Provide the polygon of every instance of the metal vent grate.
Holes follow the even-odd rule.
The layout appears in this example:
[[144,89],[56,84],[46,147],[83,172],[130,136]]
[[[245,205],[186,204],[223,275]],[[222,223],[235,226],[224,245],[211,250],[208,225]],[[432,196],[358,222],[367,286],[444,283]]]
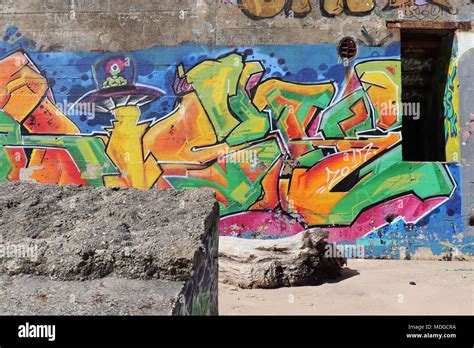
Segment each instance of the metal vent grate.
[[338,53],[341,58],[350,60],[352,59],[356,56],[358,51],[357,44],[353,38],[349,37],[344,37],[340,42],[338,46]]

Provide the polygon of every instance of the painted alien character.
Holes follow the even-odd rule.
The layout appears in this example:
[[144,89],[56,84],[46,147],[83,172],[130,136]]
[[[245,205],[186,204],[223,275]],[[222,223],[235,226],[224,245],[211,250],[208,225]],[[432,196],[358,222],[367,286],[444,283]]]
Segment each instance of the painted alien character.
[[106,64],[105,69],[108,74],[110,74],[103,83],[103,88],[107,88],[114,87],[123,86],[128,84],[128,81],[126,79],[119,75],[125,68],[127,65],[125,60],[121,58],[110,59]]
[[105,152],[119,172],[111,175],[104,175],[103,181],[106,186],[121,187],[133,187],[145,189],[152,188],[162,171],[159,166],[143,147],[142,139],[148,130],[151,121],[140,121],[142,107],[163,96],[164,92],[153,86],[138,83],[135,63],[133,59],[125,56],[114,56],[100,60],[92,67],[96,88],[83,96],[72,106],[71,110],[82,103],[93,104],[98,112],[112,114],[114,119],[109,127],[104,127],[108,137],[103,139],[106,144]]

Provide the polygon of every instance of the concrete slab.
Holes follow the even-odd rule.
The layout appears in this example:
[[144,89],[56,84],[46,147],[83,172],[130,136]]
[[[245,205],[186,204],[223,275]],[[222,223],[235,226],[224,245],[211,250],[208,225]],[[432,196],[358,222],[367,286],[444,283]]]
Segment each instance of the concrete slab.
[[[148,190],[101,188],[86,188],[78,186],[59,186],[18,183],[0,184],[0,272],[4,281],[15,289],[24,282],[39,290],[42,283],[44,292],[48,293],[48,287],[71,292],[76,288],[86,291],[101,283],[92,281],[108,277],[151,281],[150,285],[133,281],[130,286],[156,287],[156,280],[166,280],[176,283],[173,288],[157,288],[157,294],[167,301],[182,296],[182,301],[167,312],[176,312],[204,314],[217,314],[217,252],[219,207],[212,192],[208,190]],[[111,282],[109,294],[112,301],[120,301],[122,292],[129,286],[120,286],[125,280]],[[16,297],[8,298],[3,304],[11,313]],[[10,281],[4,277],[13,276],[33,275],[41,278],[14,278]],[[50,308],[40,308],[42,313],[55,312],[56,304]],[[131,290],[128,295],[132,302],[136,297],[136,291]],[[125,309],[130,313],[138,311],[139,307]],[[77,308],[82,313],[90,307]],[[119,290],[117,297],[113,297],[114,289]],[[24,305],[31,310],[35,310],[36,306]],[[182,304],[187,308],[178,308]]]

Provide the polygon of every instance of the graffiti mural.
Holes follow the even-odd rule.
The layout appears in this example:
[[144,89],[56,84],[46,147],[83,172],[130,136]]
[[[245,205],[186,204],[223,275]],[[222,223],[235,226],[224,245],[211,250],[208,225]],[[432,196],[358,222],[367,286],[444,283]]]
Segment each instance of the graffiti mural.
[[383,10],[389,10],[398,8],[402,8],[414,11],[416,11],[418,7],[430,4],[437,6],[441,10],[445,11],[452,14],[455,14],[456,10],[454,6],[452,5],[451,0],[388,0],[387,4]]
[[444,127],[445,131],[446,155],[447,160],[451,162],[456,162],[460,160],[461,143],[460,138],[459,94],[458,62],[458,43],[455,38],[453,45],[453,51],[449,60],[448,59],[449,64],[447,68],[447,79],[444,94],[444,119],[445,123]]
[[[429,247],[436,255],[446,250],[442,242],[458,245],[469,253],[462,237],[461,201],[458,186],[460,171],[455,164],[403,162],[401,148],[401,114],[397,106],[401,101],[401,68],[399,42],[383,47],[362,47],[349,70],[338,62],[336,45],[308,45],[205,48],[192,44],[173,48],[160,47],[128,53],[42,52],[5,42],[0,48],[0,181],[26,181],[44,183],[123,187],[180,189],[202,187],[213,189],[221,207],[220,234],[246,237],[271,238],[295,234],[308,227],[319,226],[327,228],[333,242],[356,242],[367,246],[369,255],[399,257],[400,247],[414,253],[419,247]],[[302,68],[300,57],[315,57]]]
[[376,5],[375,0],[360,1],[356,0],[354,1],[348,0],[320,0],[320,5],[321,11],[323,15],[329,17],[333,17],[340,14],[344,12],[348,15],[355,16],[362,16],[370,14],[374,9]]
[[[272,18],[284,13],[289,18],[303,18],[311,12],[312,8],[309,0],[230,0],[232,4],[237,5],[242,11],[246,15],[250,18],[256,20]],[[382,4],[384,11],[399,9],[404,9],[405,15],[414,16],[436,16],[444,11],[453,14],[457,13],[455,7],[451,4],[451,0],[379,0]],[[319,0],[320,8],[322,15],[326,17],[334,17],[343,13],[352,16],[363,16],[371,14],[377,5],[377,0]],[[424,9],[425,5],[434,5],[437,12],[428,12]]]
[[258,20],[259,19],[272,18],[284,12],[288,16],[300,18],[306,16],[311,10],[311,5],[309,0],[274,0],[270,1],[260,0],[235,0],[233,4],[237,4],[248,17]]

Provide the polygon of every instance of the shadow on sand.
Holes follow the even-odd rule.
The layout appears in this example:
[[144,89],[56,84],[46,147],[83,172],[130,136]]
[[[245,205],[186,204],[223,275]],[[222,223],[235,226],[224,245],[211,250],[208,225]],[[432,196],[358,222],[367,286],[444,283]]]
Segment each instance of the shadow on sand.
[[360,273],[358,270],[352,269],[348,267],[344,267],[341,271],[341,276],[340,276],[336,278],[327,278],[322,282],[325,283],[338,283],[347,279],[351,278],[355,276],[360,275]]

